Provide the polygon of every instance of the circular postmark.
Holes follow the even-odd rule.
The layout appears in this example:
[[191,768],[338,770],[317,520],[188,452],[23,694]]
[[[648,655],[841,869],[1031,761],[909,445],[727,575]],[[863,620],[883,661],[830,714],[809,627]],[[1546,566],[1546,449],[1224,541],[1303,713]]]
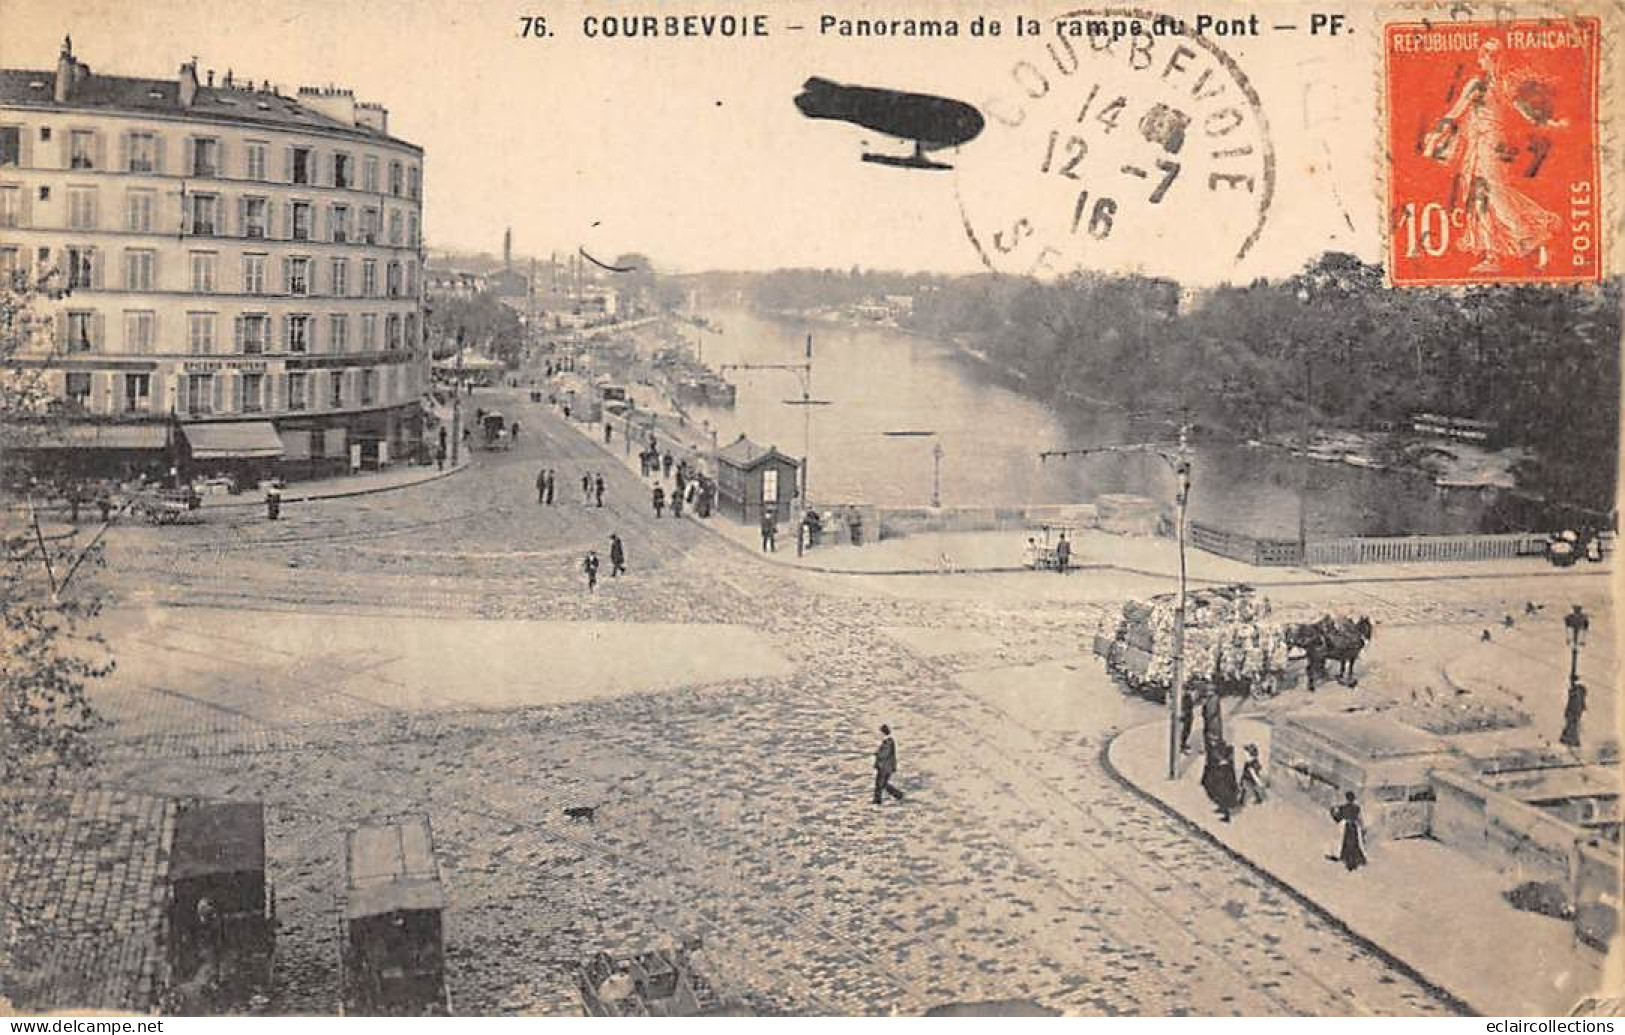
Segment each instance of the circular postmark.
[[1226,51],[1183,19],[1128,8],[1077,12],[1050,18],[979,104],[987,123],[982,137],[956,157],[956,192],[966,233],[985,265],[996,272],[1047,277],[1077,271],[1135,271],[1184,279],[1221,277],[1252,250],[1264,228],[1275,186],[1275,159],[1262,104],[1247,78]]

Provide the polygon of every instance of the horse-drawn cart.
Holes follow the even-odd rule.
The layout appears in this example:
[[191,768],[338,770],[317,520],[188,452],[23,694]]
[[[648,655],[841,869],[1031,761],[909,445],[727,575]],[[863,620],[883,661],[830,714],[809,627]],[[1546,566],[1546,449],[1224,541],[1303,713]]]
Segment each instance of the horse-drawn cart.
[[128,508],[131,514],[155,525],[185,523],[195,523],[201,520],[201,497],[189,488],[144,491],[136,494],[129,501]]
[[428,817],[415,816],[398,823],[362,826],[348,833],[346,847],[346,900],[340,942],[341,1011],[347,1014],[407,1016],[449,1016],[452,1006],[445,976],[442,913],[446,907]]
[[[1248,585],[1231,585],[1187,592],[1184,651],[1186,685],[1193,690],[1215,688],[1227,693],[1275,694],[1286,664],[1286,642],[1281,630],[1270,623],[1271,604]],[[1176,596],[1164,593],[1147,601],[1128,601],[1118,615],[1107,613],[1094,637],[1094,651],[1105,660],[1109,671],[1132,691],[1157,700],[1164,700],[1173,682]]]

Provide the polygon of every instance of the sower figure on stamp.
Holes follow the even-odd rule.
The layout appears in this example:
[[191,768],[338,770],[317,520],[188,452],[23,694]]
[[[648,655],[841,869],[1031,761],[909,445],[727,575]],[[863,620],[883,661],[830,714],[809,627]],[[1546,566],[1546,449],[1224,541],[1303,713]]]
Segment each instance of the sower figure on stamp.
[[875,782],[873,804],[878,805],[882,803],[882,792],[889,794],[896,800],[901,800],[904,796],[903,792],[891,785],[891,779],[897,768],[897,750],[888,725],[883,724],[880,728],[883,738],[875,752]]

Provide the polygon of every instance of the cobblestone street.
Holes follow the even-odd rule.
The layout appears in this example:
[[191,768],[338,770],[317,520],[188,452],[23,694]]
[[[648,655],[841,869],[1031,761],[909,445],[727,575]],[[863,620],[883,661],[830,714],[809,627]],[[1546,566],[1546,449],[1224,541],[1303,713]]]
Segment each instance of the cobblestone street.
[[[97,692],[110,726],[99,782],[128,792],[267,801],[269,871],[279,906],[277,1011],[326,1013],[336,1010],[340,856],[346,826],[423,811],[431,817],[451,902],[447,936],[452,999],[466,1013],[572,1013],[579,1008],[570,968],[583,955],[697,934],[720,987],[760,1011],[917,1014],[942,1003],[1019,998],[1082,1014],[1434,1014],[1451,1006],[1274,884],[1117,782],[1102,762],[1106,738],[1161,711],[1120,693],[1083,648],[1111,594],[1040,585],[1038,593],[885,590],[766,566],[689,520],[653,519],[643,484],[595,445],[541,411],[497,396],[524,421],[525,437],[513,454],[484,454],[468,472],[396,493],[289,508],[278,525],[249,510],[194,527],[117,529],[109,543],[113,648],[134,660]],[[1511,601],[1508,588],[1488,583],[1442,593],[1384,588],[1379,600],[1343,587],[1283,594],[1285,608],[1322,609],[1341,598],[1392,625],[1485,624]],[[495,672],[494,655],[551,643],[509,687],[403,686],[398,666],[449,622],[502,619],[439,679],[477,681]],[[872,807],[872,750],[882,721],[897,733],[906,801]],[[610,532],[626,540],[631,571],[588,594],[578,561],[588,547],[607,557]],[[539,507],[532,486],[538,466],[556,467],[561,502]],[[583,470],[602,472],[610,488],[602,509],[579,502]],[[292,611],[317,618],[297,642],[269,633]],[[710,663],[732,636],[753,653],[743,669]],[[626,625],[620,635],[569,641],[582,622]],[[571,822],[564,807],[597,805],[596,823]]]

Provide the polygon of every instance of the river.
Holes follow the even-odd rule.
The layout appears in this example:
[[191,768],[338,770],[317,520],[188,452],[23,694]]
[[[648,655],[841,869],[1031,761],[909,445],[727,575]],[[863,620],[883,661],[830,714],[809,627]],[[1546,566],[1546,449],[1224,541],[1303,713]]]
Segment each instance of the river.
[[[798,374],[785,370],[730,370],[724,374],[739,387],[735,409],[697,412],[716,427],[724,444],[740,433],[793,456],[809,455],[810,497],[817,503],[867,502],[885,506],[925,506],[933,497],[933,445],[941,445],[940,496],[943,506],[1087,502],[1104,493],[1128,492],[1172,501],[1175,479],[1155,455],[1110,455],[1040,461],[1039,452],[1071,446],[1148,441],[1173,442],[1174,428],[1166,423],[1139,424],[1111,410],[1060,414],[1001,382],[982,361],[957,347],[887,328],[770,318],[732,307],[706,310],[721,332],[686,331],[700,340],[707,366],[731,363],[792,364],[803,362],[808,334],[813,336],[812,397],[830,404],[805,408],[784,404],[801,396]],[[1428,476],[1299,459],[1275,450],[1200,441],[1193,449],[1191,519],[1212,527],[1263,537],[1296,538],[1302,500],[1304,524],[1311,538],[1353,535],[1437,534],[1501,530],[1495,490],[1437,488]],[[810,411],[810,444],[804,441],[804,412]],[[886,434],[899,431],[935,433],[903,437]]]

